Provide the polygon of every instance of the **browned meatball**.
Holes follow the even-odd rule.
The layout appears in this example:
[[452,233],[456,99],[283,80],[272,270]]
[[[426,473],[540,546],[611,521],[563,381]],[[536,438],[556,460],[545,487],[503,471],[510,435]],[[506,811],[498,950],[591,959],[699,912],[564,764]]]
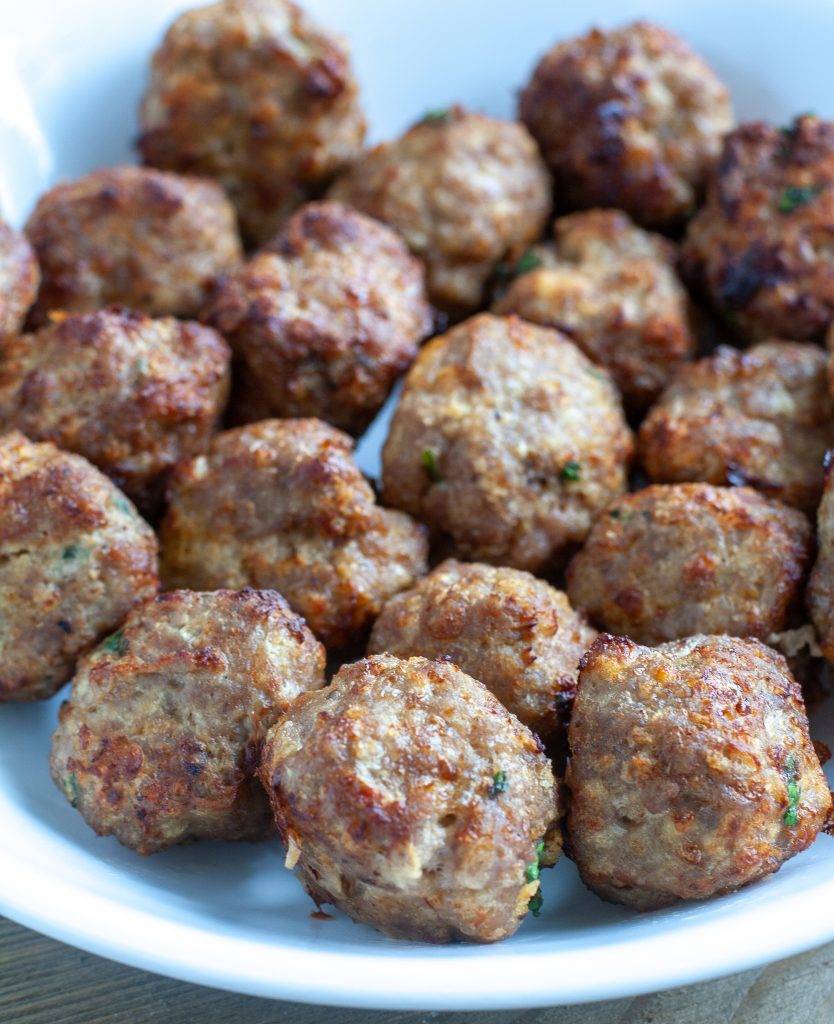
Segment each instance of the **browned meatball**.
[[584,36],[559,43],[541,59],[520,98],[520,116],[538,142],[556,178],[557,196],[565,207],[609,206],[623,208],[644,226],[668,229],[678,225],[695,210],[704,188],[705,180],[719,153],[722,136],[732,128],[733,118],[728,91],[705,62],[676,35],[658,26],[642,21],[609,31],[594,29]]
[[652,644],[700,633],[717,633],[764,638],[790,624],[790,615],[797,610],[814,539],[810,523],[801,512],[765,498],[750,488],[723,488],[705,484],[652,485],[609,506],[595,522],[586,543],[569,565],[567,591],[574,606],[585,610],[596,627],[629,636],[637,642]]
[[[245,421],[275,416],[288,417],[317,416],[353,434],[361,433],[384,402],[394,382],[414,358],[419,342],[431,329],[432,317],[425,295],[423,268],[398,236],[387,227],[338,203],[313,203],[302,208],[287,223],[277,238],[262,252],[223,282],[203,318],[226,335],[247,372],[247,384],[237,396],[236,416]],[[249,409],[249,381],[256,385]]]
[[216,276],[236,265],[242,257],[233,208],[215,182],[126,166],[99,170],[77,180],[57,185],[40,198],[25,228],[39,260],[43,280],[30,318],[35,327],[45,324],[51,310],[87,312],[114,304],[155,315],[194,316],[204,304]]
[[255,774],[266,734],[300,693],[324,686],[324,649],[275,591],[218,591],[209,593],[180,591],[164,594],[132,611],[123,627],[80,662],[69,700],[63,704],[52,744],[50,766],[53,780],[98,835],[114,835],[122,844],[147,855],[190,839],[259,839],[274,831],[268,803]]
[[281,836],[288,846],[287,867],[293,868],[316,903],[332,903],[358,921],[372,925],[392,937],[440,943],[456,940],[495,941],[515,933],[532,899],[538,911],[539,866],[556,860],[560,844],[555,828],[545,843],[546,832],[559,816],[556,787],[550,766],[533,734],[504,709],[486,688],[451,664],[381,655],[342,668],[327,689],[301,697],[267,738],[260,775],[269,792]]
[[704,207],[689,225],[682,252],[682,271],[691,284],[744,337],[753,341],[772,335],[801,340],[819,340],[834,317],[834,260],[830,240],[834,227],[834,123],[803,115],[786,131],[764,123],[744,124],[728,137]]
[[700,480],[718,484],[748,484],[766,494],[813,513],[822,489],[824,452],[834,441],[834,401],[828,389],[824,354],[813,345],[770,340],[744,352],[721,346],[713,355],[680,369],[658,403],[651,409],[639,432],[639,449],[643,466],[652,480],[668,482]]
[[157,545],[153,532],[118,489],[85,459],[60,451],[51,444],[34,444],[14,431],[0,438],[0,609],[0,701],[47,699],[71,678],[77,659],[121,623],[132,605],[153,595],[158,590]]
[[40,275],[34,252],[27,238],[0,219],[0,337],[16,333],[22,326],[28,311],[34,301],[38,288]]
[[318,28],[298,6],[285,0],[223,0],[184,12],[171,25],[153,58],[151,82],[142,102],[140,149],[145,163],[170,170],[204,175],[218,180],[233,199],[247,240],[256,244],[271,237],[289,212],[319,190],[359,153],[366,129],[345,43],[341,38]]
[[348,436],[317,420],[270,420],[216,435],[205,454],[180,464],[173,474],[169,495],[170,505],[161,529],[163,579],[168,588],[269,587],[280,591],[322,641],[336,648],[361,639],[386,601],[426,571],[426,546],[424,530],[403,513],[377,507],[373,491],[351,458],[352,442]]
[[462,557],[534,571],[543,570],[562,559],[568,546],[584,540],[596,512],[625,489],[627,464],[632,444],[617,394],[606,373],[596,368],[563,334],[514,319],[481,314],[425,345],[409,372],[383,452],[384,500],[429,524],[440,547],[449,547]]
[[458,106],[428,115],[400,138],[380,145],[365,153],[331,190],[330,195],[396,227],[414,253],[426,262],[430,298],[436,305],[453,313],[469,312],[481,304],[486,282],[496,265],[513,246],[526,244],[540,237],[550,212],[550,179],[533,142],[523,125],[468,113]]
[[604,633],[584,657],[570,727],[568,844],[585,883],[603,898],[647,911],[684,899],[700,899],[728,892],[778,870],[782,863],[811,844],[826,821],[831,805],[829,790],[810,739],[801,692],[781,656],[758,641],[721,636],[695,636],[650,649]]
[[817,540],[818,550],[817,559],[811,574],[806,594],[808,610],[817,632],[823,654],[829,661],[834,662],[834,473],[831,468],[832,456],[830,452],[826,460],[827,469],[823,494],[817,515]]
[[562,734],[574,694],[580,658],[596,635],[583,616],[573,610],[565,594],[525,572],[505,567],[463,563],[449,559],[410,589],[389,601],[374,625],[368,648],[370,654],[386,652],[404,658],[420,655],[432,659],[449,659],[463,671],[482,682],[519,720],[545,739]]
[[0,364],[0,431],[17,427],[33,440],[49,440],[65,449],[82,454],[114,480],[146,514],[153,515],[160,506],[166,473],[178,460],[204,449],[216,425],[228,393],[230,352],[224,340],[210,328],[169,318],[155,320],[141,314],[113,310],[62,317],[36,333],[5,339]]
[[556,328],[572,338],[589,358],[608,369],[629,407],[639,412],[648,406],[668,383],[678,365],[692,356],[695,345],[686,293],[674,271],[675,247],[668,240],[636,228],[625,213],[612,210],[594,210],[561,217],[554,224],[555,245],[533,249],[519,259],[520,270],[493,308],[501,314],[514,313],[531,322]]

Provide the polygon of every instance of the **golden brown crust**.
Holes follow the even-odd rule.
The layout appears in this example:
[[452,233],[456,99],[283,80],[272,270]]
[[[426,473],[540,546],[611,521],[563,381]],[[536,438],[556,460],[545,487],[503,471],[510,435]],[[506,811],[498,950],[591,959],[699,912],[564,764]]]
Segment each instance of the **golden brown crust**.
[[834,662],[834,474],[831,469],[831,453],[826,460],[827,466],[824,490],[817,514],[817,558],[810,577],[806,594],[807,607],[818,636],[823,654],[830,662]]
[[133,610],[121,629],[80,662],[70,699],[61,707],[59,725],[53,738],[50,765],[53,780],[99,835],[113,835],[123,844],[145,855],[191,839],[259,839],[275,828],[256,771],[265,735],[299,694],[324,685],[324,651],[299,616],[292,613],[282,596],[272,591],[217,591],[209,594],[177,591],[160,596]]
[[285,0],[226,0],[186,11],[173,22],[153,58],[150,86],[142,99],[140,149],[145,163],[162,168],[203,175],[219,180],[235,204],[245,236],[254,245],[269,239],[293,209],[315,195],[360,152],[366,128],[346,45],[340,37],[320,30],[298,6]]
[[603,634],[584,658],[570,728],[568,843],[586,884],[604,898],[646,911],[684,899],[700,899],[729,892],[777,870],[782,863],[811,844],[826,822],[832,800],[810,738],[801,692],[782,657],[760,642],[720,636],[696,636],[652,649],[639,647],[627,639]]
[[0,337],[16,333],[22,326],[27,313],[35,299],[40,279],[40,273],[33,249],[24,235],[14,230],[0,219]]
[[605,510],[596,521],[582,550],[575,556],[568,569],[567,590],[573,605],[586,611],[593,624],[612,633],[621,633],[640,643],[653,644],[699,633],[717,633],[764,638],[793,624],[788,616],[797,610],[813,544],[813,530],[803,513],[765,498],[750,488],[723,488],[705,484],[653,485],[624,497]]
[[[279,830],[308,892],[319,903],[327,902],[392,937],[440,943],[461,939],[489,942],[504,938],[516,931],[539,884],[527,877],[526,868],[537,861],[537,845],[560,814],[552,771],[534,736],[501,706],[485,687],[450,664],[380,655],[342,668],[326,690],[300,698],[267,738],[260,776],[270,795]],[[552,863],[559,851],[545,850],[543,863]]]
[[131,606],[157,593],[157,543],[152,531],[118,489],[85,459],[60,451],[50,444],[31,444],[21,433],[13,432],[0,438],[0,608],[0,700],[31,700],[48,698],[70,679],[77,659],[121,623]]

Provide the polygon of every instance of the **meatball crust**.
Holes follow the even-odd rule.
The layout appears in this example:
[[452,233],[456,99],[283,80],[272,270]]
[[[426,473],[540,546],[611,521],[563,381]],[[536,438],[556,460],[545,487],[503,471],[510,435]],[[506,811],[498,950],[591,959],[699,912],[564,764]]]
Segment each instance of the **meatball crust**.
[[819,340],[834,317],[834,258],[829,241],[834,227],[834,123],[803,115],[787,131],[761,122],[743,124],[727,138],[703,208],[690,223],[682,250],[682,272],[694,290],[706,299],[742,337],[752,342],[773,335],[799,340]]
[[234,211],[219,186],[210,181],[130,166],[101,169],[74,181],[57,185],[41,197],[24,229],[39,259],[42,281],[30,320],[34,327],[47,323],[50,311],[87,312],[115,304],[153,315],[195,316],[204,304],[214,279],[240,262],[241,252]]
[[582,615],[573,610],[565,594],[524,571],[475,563],[468,564],[448,559],[412,588],[389,601],[374,625],[368,648],[370,654],[387,652],[401,658],[420,656],[435,660],[448,659],[466,673],[482,682],[519,720],[544,739],[562,735],[576,687],[579,660],[597,635]]
[[746,484],[812,514],[822,490],[824,453],[834,438],[834,400],[828,390],[825,355],[813,345],[771,340],[743,352],[722,345],[712,355],[682,368],[641,425],[638,437],[640,458],[650,479],[663,482],[704,481],[716,484]]
[[153,515],[161,504],[165,475],[178,460],[204,449],[217,424],[228,394],[230,353],[227,344],[213,329],[171,318],[153,319],[141,314],[115,309],[88,314],[70,314],[34,333],[5,339],[0,364],[0,430],[19,429],[34,440],[47,440],[86,457],[110,477],[147,515]]
[[240,419],[317,416],[349,432],[360,434],[383,404],[396,378],[409,366],[423,337],[429,333],[433,320],[426,298],[423,267],[409,252],[402,240],[389,228],[342,205],[330,202],[309,204],[297,212],[271,244],[222,284],[203,318],[228,337],[251,382],[256,383],[252,413],[247,417],[247,388],[237,397],[236,414]]
[[123,627],[80,662],[69,700],[62,705],[49,763],[55,783],[98,835],[110,835],[142,854],[151,854],[190,839],[262,839],[274,830],[268,802],[255,774],[266,734],[300,693],[324,686],[324,650],[298,616],[275,591],[220,591],[211,593],[171,592],[132,610]]
[[811,741],[801,691],[781,656],[757,640],[717,636],[696,636],[652,648],[639,647],[626,638],[602,634],[583,659],[569,733],[571,752],[567,776],[570,798],[566,841],[586,885],[605,899],[646,911],[684,899],[700,899],[729,892],[778,870],[782,863],[811,844],[825,823],[831,806],[830,793]]
[[706,177],[718,157],[722,136],[734,126],[729,92],[703,60],[672,32],[642,20],[612,31],[593,30],[582,37],[559,43],[541,59],[520,98],[520,117],[538,142],[555,178],[559,202],[566,208],[605,206],[622,208],[644,227],[674,229],[694,211],[703,192]]
[[138,144],[145,163],[169,170],[205,175],[221,182],[236,206],[244,234],[255,245],[270,238],[293,209],[318,192],[360,152],[366,128],[346,45],[340,37],[320,30],[298,6],[285,0],[223,0],[185,12],[174,21],[153,57],[150,85],[143,99],[140,114],[142,133]]
[[260,776],[269,793],[279,830],[289,850],[287,859],[316,903],[329,903],[392,937],[439,943],[456,940],[495,941],[514,934],[538,889],[538,863],[554,863],[560,843],[538,847],[560,814],[553,772],[534,735],[503,708],[486,688],[451,664],[382,655],[342,667],[326,690],[301,697],[267,737]]
[[161,528],[162,574],[167,588],[208,589],[251,586],[278,589],[324,643],[337,648],[362,639],[386,601],[426,572],[427,546],[424,529],[402,513],[378,507],[373,491],[352,459],[352,441],[347,435],[315,419],[299,420],[270,420],[216,434],[205,454],[180,464],[173,474],[169,491],[170,504]]
[[413,251],[426,263],[430,299],[439,307],[454,314],[468,313],[482,304],[485,285],[495,266],[511,248],[539,239],[551,210],[551,186],[549,176],[535,145],[523,125],[468,112],[457,106],[428,115],[400,138],[368,150],[335,184],[329,195],[395,227]]
[[817,514],[817,558],[811,574],[806,594],[807,607],[819,638],[822,653],[828,661],[834,662],[834,473],[831,468],[833,456],[829,453],[826,462],[825,485],[821,502]]
[[438,544],[465,558],[534,571],[543,570],[562,559],[568,546],[584,540],[596,512],[624,490],[632,443],[617,393],[606,373],[593,366],[572,342],[555,330],[482,313],[426,344],[409,372],[383,451],[383,489],[385,501],[429,525]]
[[24,701],[49,698],[71,678],[77,659],[120,624],[133,605],[154,595],[158,589],[157,542],[153,532],[112,482],[80,456],[63,452],[48,443],[33,444],[17,431],[0,437],[0,608],[0,700]]
[[791,625],[790,615],[797,610],[813,544],[812,526],[801,512],[764,497],[748,487],[723,488],[705,484],[653,485],[614,502],[596,521],[583,548],[568,567],[567,590],[572,604],[584,610],[597,628],[627,635],[638,643],[654,644],[698,633],[717,633],[764,638]]
[[40,273],[33,249],[25,236],[0,219],[0,337],[13,334],[20,330],[37,293],[40,277]]
[[623,211],[593,210],[560,217],[554,224],[555,245],[537,247],[529,261],[535,268],[516,276],[494,306],[496,313],[517,315],[528,321],[559,329],[571,338],[593,362],[607,367],[630,409],[642,411],[657,398],[679,365],[693,355],[696,341],[690,323],[688,297],[674,270],[676,247],[668,240],[637,228]]

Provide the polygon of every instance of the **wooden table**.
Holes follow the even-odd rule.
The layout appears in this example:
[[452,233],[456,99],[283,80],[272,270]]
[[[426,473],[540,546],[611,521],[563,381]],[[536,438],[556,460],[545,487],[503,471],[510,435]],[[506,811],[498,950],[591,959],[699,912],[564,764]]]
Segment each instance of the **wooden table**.
[[380,1012],[326,1008],[240,996],[166,979],[107,961],[43,937],[0,918],[0,1024],[834,1024],[834,943],[763,969],[712,982],[645,997],[573,1007],[484,1013]]

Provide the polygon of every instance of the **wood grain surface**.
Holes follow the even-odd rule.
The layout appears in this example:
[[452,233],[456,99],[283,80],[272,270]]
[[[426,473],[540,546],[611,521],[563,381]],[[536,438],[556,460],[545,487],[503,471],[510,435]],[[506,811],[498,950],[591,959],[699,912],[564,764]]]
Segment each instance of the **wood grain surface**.
[[520,1011],[464,1013],[412,1012],[374,1012],[285,1003],[237,995],[162,978],[107,961],[41,936],[0,918],[0,1024],[292,1024],[834,1024],[834,943],[768,967],[699,985],[643,997],[579,1006]]

